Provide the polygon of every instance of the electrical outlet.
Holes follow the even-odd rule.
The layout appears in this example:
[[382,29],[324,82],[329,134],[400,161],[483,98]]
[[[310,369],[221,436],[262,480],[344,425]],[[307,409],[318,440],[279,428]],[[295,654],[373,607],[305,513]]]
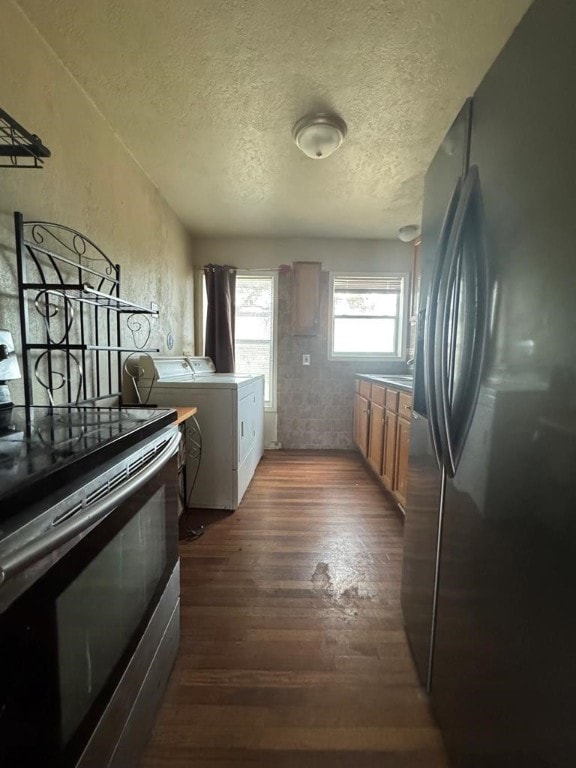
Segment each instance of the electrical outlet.
[[303,366],[308,366],[310,365],[310,361],[311,359],[310,354],[303,354],[302,357],[302,362]]

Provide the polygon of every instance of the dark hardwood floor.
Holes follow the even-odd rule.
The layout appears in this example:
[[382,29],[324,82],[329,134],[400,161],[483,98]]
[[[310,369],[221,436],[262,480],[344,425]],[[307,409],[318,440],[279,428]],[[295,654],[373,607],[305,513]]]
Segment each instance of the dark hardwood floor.
[[402,525],[400,517],[356,454],[341,452],[294,452],[267,452],[239,509],[234,514],[204,513],[205,535],[194,542],[181,542],[182,594],[180,651],[157,722],[140,768],[242,768],[246,766],[290,768],[448,768],[440,736],[429,714],[427,698],[419,687],[404,632],[400,606]]

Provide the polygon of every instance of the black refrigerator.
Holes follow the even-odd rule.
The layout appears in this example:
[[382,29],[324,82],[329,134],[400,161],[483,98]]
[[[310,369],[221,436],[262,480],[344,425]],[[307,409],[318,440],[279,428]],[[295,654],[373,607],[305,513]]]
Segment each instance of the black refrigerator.
[[435,415],[436,405],[432,373],[433,357],[431,350],[438,311],[437,300],[430,301],[430,295],[437,295],[440,275],[446,264],[446,251],[456,212],[461,199],[462,185],[468,169],[472,106],[470,98],[463,106],[433,159],[425,180],[422,226],[421,267],[421,287],[418,311],[408,489],[404,535],[404,550],[402,592],[402,605],[407,633],[421,683],[429,690],[438,574],[437,563],[438,535],[446,483],[446,473],[440,459],[440,447]]
[[[421,308],[417,349],[412,440],[406,518],[402,602],[408,635],[422,682],[429,688],[432,706],[455,766],[471,768],[561,768],[576,765],[576,618],[572,600],[576,586],[576,107],[573,100],[576,80],[576,4],[571,0],[535,0],[464,110],[470,122],[469,140],[451,132],[436,156],[426,180],[423,225],[426,289]],[[462,156],[461,173],[455,173],[454,151]],[[445,180],[452,173],[452,190]]]

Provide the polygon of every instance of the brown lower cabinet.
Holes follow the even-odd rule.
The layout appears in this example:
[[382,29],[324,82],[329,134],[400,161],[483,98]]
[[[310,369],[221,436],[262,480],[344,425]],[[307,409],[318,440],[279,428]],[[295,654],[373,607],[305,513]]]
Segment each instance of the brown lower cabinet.
[[382,475],[382,470],[384,450],[384,445],[383,436],[385,420],[385,409],[380,405],[371,401],[370,410],[368,450],[367,458],[371,467],[378,475]]
[[359,448],[363,456],[366,457],[368,450],[369,428],[369,411],[370,403],[368,399],[357,392],[355,393],[354,416],[354,441]]
[[398,419],[397,414],[392,411],[387,409],[385,415],[383,470],[381,474],[384,484],[388,490],[393,490],[395,479],[396,455],[396,443],[397,423]]
[[410,423],[407,419],[399,417],[397,421],[396,444],[396,464],[393,491],[396,497],[403,507],[406,503],[409,454],[410,434]]
[[356,379],[356,390],[354,394],[354,441],[365,459],[368,455],[368,443],[370,436],[369,432],[370,426],[370,403],[372,395],[372,385],[367,381]]
[[412,397],[410,393],[393,388],[369,383],[365,380],[356,380],[354,412],[354,441],[372,469],[387,490],[391,492],[403,508],[406,501],[410,431],[410,417]]

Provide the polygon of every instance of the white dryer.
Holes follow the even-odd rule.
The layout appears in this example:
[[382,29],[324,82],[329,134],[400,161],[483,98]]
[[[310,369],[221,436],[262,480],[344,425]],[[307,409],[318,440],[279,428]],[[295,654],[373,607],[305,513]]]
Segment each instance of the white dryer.
[[196,416],[201,432],[202,446],[199,470],[195,453],[188,450],[186,474],[186,499],[189,507],[237,509],[263,454],[264,394],[264,375],[250,376],[227,373],[216,373],[211,358],[142,355],[140,359],[140,374],[138,378],[138,388],[141,398],[159,406],[195,406],[199,409]]

